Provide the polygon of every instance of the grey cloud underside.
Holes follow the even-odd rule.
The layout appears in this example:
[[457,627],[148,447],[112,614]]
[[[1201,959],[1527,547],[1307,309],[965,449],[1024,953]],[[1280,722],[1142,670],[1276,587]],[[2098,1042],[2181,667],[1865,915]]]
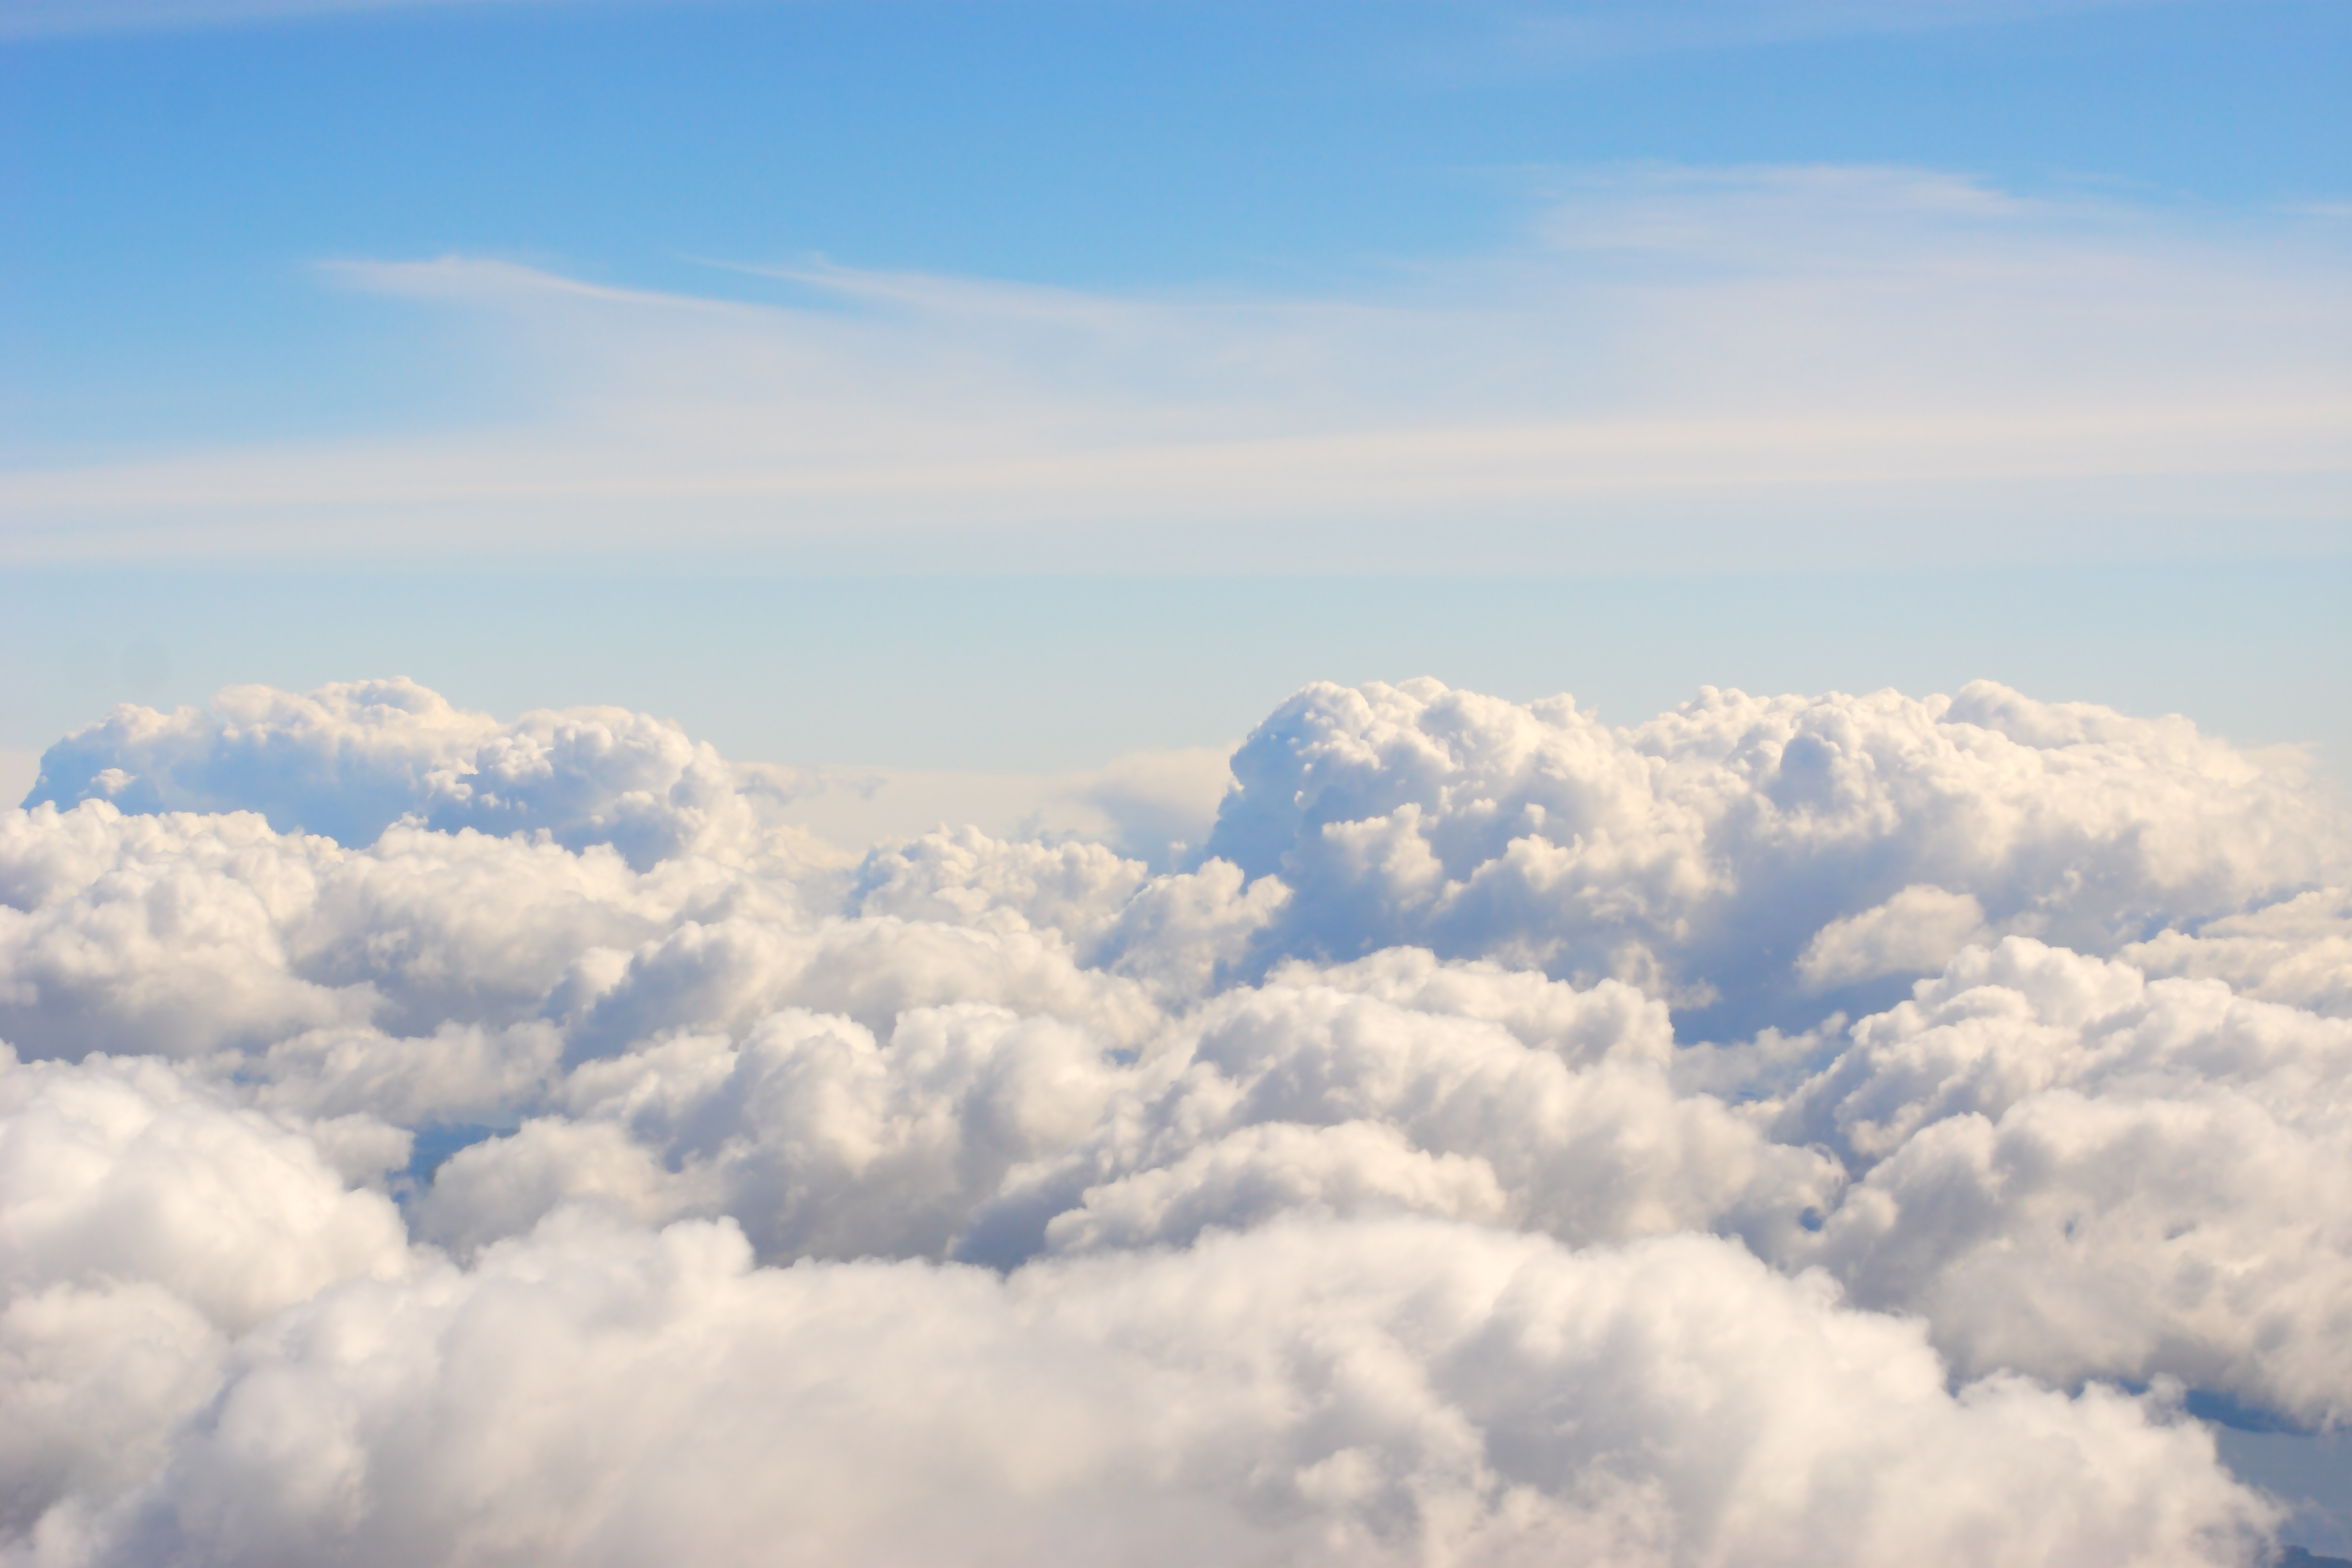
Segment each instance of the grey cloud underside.
[[1004,842],[962,828],[845,855],[773,819],[761,787],[667,723],[611,709],[491,719],[394,679],[296,695],[247,687],[173,715],[126,707],[49,751],[32,800],[0,821],[0,1563],[1611,1562],[1675,1563],[2261,1563],[2284,1515],[2220,1467],[2187,1393],[2304,1428],[2352,1419],[2352,822],[2326,780],[2161,721],[1974,685],[1949,698],[1702,696],[1643,727],[1612,731],[1564,699],[1524,707],[1424,682],[1302,691],[1251,735],[1199,860],[1163,873],[1086,841]]

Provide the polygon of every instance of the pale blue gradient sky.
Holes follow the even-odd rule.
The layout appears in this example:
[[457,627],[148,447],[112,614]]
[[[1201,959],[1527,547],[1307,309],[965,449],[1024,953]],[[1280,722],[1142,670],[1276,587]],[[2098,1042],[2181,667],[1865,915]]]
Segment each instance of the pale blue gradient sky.
[[1949,687],[1977,674],[2347,756],[2352,693],[2339,614],[2352,549],[2352,132],[2340,89],[2352,61],[2352,5],[2310,3],[1427,5],[592,3],[292,5],[0,0],[0,556],[9,623],[0,748],[34,749],[114,700],[197,700],[220,683],[410,672],[484,708],[609,700],[677,714],[739,756],[993,768],[1088,766],[1123,751],[1228,740],[1299,680],[1426,674],[1516,695],[1573,689],[1630,721],[1708,681],[1753,687]]

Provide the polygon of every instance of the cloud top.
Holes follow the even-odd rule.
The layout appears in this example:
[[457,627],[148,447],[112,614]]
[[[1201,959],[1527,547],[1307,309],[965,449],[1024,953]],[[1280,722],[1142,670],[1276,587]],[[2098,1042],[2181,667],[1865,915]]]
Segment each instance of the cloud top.
[[1612,730],[1563,698],[1524,707],[1426,682],[1307,689],[1261,724],[1234,758],[1238,781],[1206,848],[1255,876],[1277,875],[1298,893],[1260,951],[1343,959],[1402,942],[1455,956],[1502,956],[1561,975],[1627,978],[1737,1029],[1791,1022],[1789,994],[1933,971],[1969,939],[2011,931],[2105,953],[2165,921],[2197,921],[2344,877],[2351,852],[2338,804],[2319,779],[2251,759],[2179,720],[2137,721],[2084,704],[2042,704],[1989,681],[1927,700],[1894,694],[1768,699],[1711,689],[1680,710],[1631,730]]
[[395,679],[291,693],[237,688],[205,710],[121,709],[50,750],[32,804],[0,815],[0,1560],[25,1563],[1008,1561],[2245,1563],[2266,1561],[2287,1513],[2221,1465],[2201,1401],[2303,1430],[2352,1419],[2352,1020],[2345,1005],[2343,803],[2294,761],[2241,752],[2190,728],[1976,684],[1948,697],[1702,695],[1644,725],[1612,730],[1565,699],[1521,706],[1424,681],[1303,690],[1250,735],[1207,844],[1164,869],[1077,837],[1003,839],[954,828],[827,858],[761,815],[777,784],[646,716],[593,708],[496,720]]
[[613,708],[534,712],[509,725],[459,710],[412,680],[394,679],[331,685],[303,696],[260,687],[227,688],[207,710],[184,707],[168,715],[130,704],[44,752],[39,778],[25,804],[71,804],[102,797],[131,812],[256,810],[281,831],[310,831],[358,847],[403,819],[439,831],[540,832],[570,847],[611,843],[640,868],[692,848],[743,847],[752,821],[717,752],[660,720]]

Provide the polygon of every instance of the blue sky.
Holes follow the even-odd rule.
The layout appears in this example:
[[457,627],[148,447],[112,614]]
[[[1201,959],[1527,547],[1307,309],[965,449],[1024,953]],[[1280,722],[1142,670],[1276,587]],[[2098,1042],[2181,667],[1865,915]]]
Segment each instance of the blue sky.
[[[1120,750],[1228,741],[1299,679],[1433,674],[1518,695],[1572,689],[1629,721],[1697,683],[1948,686],[1979,673],[2352,757],[2352,648],[2333,608],[2352,586],[2350,5],[2325,3],[1436,5],[499,3],[317,6],[0,0],[0,532],[11,668],[0,746],[33,750],[114,700],[199,700],[217,683],[410,671],[483,706],[612,699],[691,716],[735,754],[945,767],[1083,766]],[[824,696],[780,697],[814,660]]]
[[[2226,227],[2347,198],[2341,83],[2352,27],[2342,4],[1842,5],[1780,4],[1469,7],[1423,5],[496,4],[393,5],[292,20],[199,0],[156,7],[15,0],[0,8],[5,37],[10,455],[462,419],[442,354],[420,353],[413,314],[341,296],[318,264],[342,258],[501,258],[606,284],[770,300],[775,290],[709,264],[810,262],[1112,290],[1241,289],[1313,297],[1365,293],[1422,267],[1522,249],[1546,195],[1591,166],[1871,165],[1934,171],[2018,195],[2116,202],[2196,226]],[[52,16],[199,17],[216,25],[32,34]]]

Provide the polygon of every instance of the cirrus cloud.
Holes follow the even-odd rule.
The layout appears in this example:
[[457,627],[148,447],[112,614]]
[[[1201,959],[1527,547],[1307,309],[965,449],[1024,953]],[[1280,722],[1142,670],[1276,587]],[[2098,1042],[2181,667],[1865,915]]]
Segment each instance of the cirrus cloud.
[[[1748,568],[2209,554],[2218,518],[2264,552],[2339,551],[2347,471],[2346,287],[2330,219],[2317,214],[2168,214],[2093,198],[2028,198],[1941,171],[1866,166],[1565,170],[1540,175],[1522,244],[1503,254],[1400,266],[1380,289],[1298,298],[1206,290],[1143,297],[817,264],[739,266],[724,296],[636,289],[483,256],[334,261],[332,281],[475,323],[467,341],[529,392],[510,419],[425,439],[358,431],[346,440],[137,458],[109,468],[20,469],[0,479],[0,550],[20,560],[311,552],[511,556],[561,539],[568,551],[764,552],[852,566],[900,559],[911,540],[937,564],[1197,568],[1208,539],[1223,569],[1323,569],[1339,547],[1352,565],[1664,568],[1691,554]],[[1966,531],[1887,527],[1887,517],[1968,519]],[[1427,523],[1444,517],[1449,545],[1432,554]]]

